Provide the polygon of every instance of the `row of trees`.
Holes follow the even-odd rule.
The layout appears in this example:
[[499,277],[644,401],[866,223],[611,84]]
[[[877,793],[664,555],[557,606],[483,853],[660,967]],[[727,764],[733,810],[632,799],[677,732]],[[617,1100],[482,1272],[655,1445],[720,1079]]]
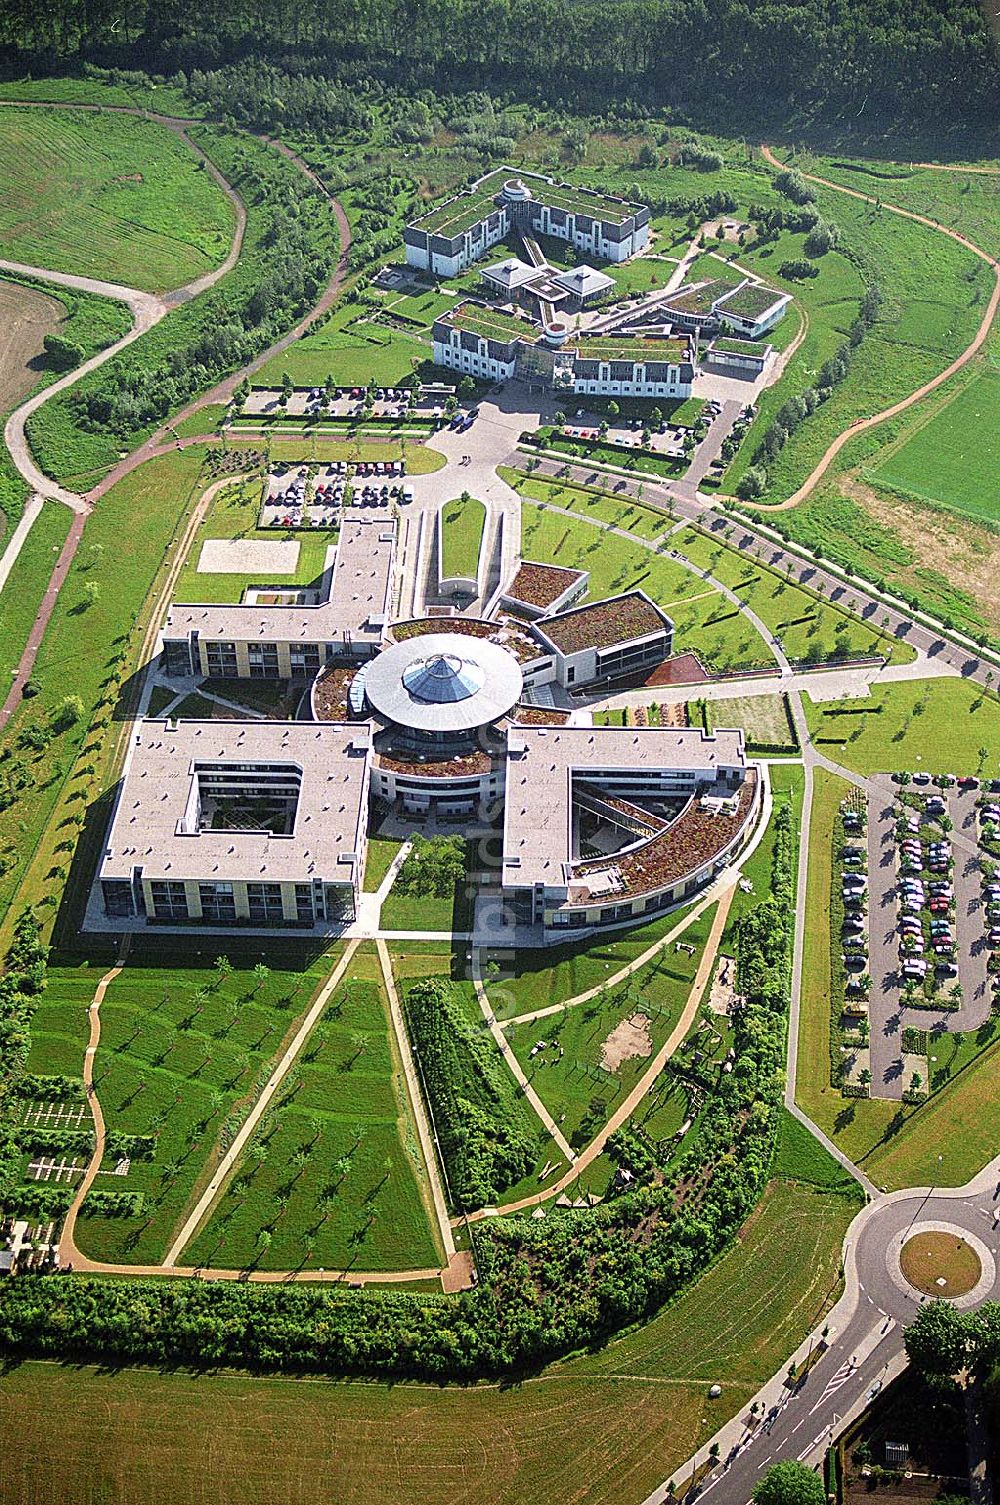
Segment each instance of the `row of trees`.
[[[348,81],[360,72],[401,82],[407,87],[482,88],[561,101],[631,99],[644,108],[714,109],[729,122],[825,112],[873,123],[901,118],[944,128],[955,122],[994,124],[998,113],[996,67],[986,22],[975,0],[861,0],[853,6],[830,6],[819,0],[622,0],[610,8],[603,0],[295,0],[274,7],[263,0],[156,0],[138,0],[124,11],[114,0],[68,0],[56,7],[9,0],[0,13],[0,45],[25,58],[90,57],[160,72],[213,66],[248,53],[308,58],[313,72]],[[295,101],[279,95],[295,118]]]
[[535,1148],[525,1108],[512,1095],[503,1063],[490,1042],[474,1031],[454,994],[454,986],[443,979],[429,979],[410,988],[406,997],[406,1015],[447,1174],[452,1200],[458,1209],[471,1210],[495,1202],[499,1194],[531,1172]]
[[0,1209],[11,1210],[13,1191],[20,1177],[24,1148],[18,1130],[21,1103],[17,1099],[17,1090],[23,1077],[30,1047],[30,1024],[40,995],[46,984],[47,948],[41,944],[39,926],[31,912],[25,910],[16,922],[11,946],[6,955],[4,972],[0,977]]

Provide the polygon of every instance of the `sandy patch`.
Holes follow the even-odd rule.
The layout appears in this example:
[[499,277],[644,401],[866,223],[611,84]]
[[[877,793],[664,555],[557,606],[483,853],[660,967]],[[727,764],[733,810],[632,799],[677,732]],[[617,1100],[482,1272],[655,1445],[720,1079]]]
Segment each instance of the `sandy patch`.
[[198,571],[206,573],[271,575],[294,574],[298,566],[299,543],[267,540],[209,539],[203,544],[198,564]]
[[730,1016],[737,995],[735,990],[736,968],[735,959],[721,954],[712,985],[708,1001],[709,1009],[717,1015]]
[[645,1015],[635,1013],[621,1021],[609,1034],[601,1046],[601,1067],[612,1074],[617,1071],[624,1061],[635,1058],[649,1058],[652,1054],[652,1042],[648,1020]]
[[840,482],[841,490],[859,505],[878,523],[892,530],[914,552],[914,563],[895,572],[904,580],[917,583],[916,569],[929,570],[955,582],[974,599],[985,620],[993,626],[1000,625],[1000,596],[995,586],[1000,568],[1000,537],[956,513],[945,514],[893,496],[882,494],[855,477],[843,477]]

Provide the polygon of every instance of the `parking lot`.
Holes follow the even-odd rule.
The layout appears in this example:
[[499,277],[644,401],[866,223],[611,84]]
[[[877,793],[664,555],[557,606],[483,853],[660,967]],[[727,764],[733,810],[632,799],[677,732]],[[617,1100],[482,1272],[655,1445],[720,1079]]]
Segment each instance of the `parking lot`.
[[[869,870],[870,1016],[870,1094],[890,1101],[925,1088],[934,1064],[934,1038],[946,1032],[965,1032],[979,1028],[990,1015],[992,1000],[990,921],[987,908],[990,897],[980,849],[977,802],[984,797],[975,780],[934,785],[929,780],[902,786],[880,779],[869,801],[868,866]],[[904,1052],[905,1030],[927,1032],[930,1056],[921,1071]]]
[[270,529],[327,529],[339,526],[342,508],[350,506],[385,506],[394,501],[407,502],[409,489],[405,481],[405,464],[401,459],[389,461],[334,461],[310,475],[306,466],[270,473],[265,484],[258,527]]
[[426,419],[441,416],[445,399],[442,390],[412,392],[405,388],[376,388],[370,394],[365,387],[337,388],[328,396],[323,387],[294,389],[283,403],[281,390],[277,388],[259,388],[251,391],[242,407],[243,416],[277,417],[282,414],[293,417],[326,416],[337,418],[371,417],[404,419],[411,416]]

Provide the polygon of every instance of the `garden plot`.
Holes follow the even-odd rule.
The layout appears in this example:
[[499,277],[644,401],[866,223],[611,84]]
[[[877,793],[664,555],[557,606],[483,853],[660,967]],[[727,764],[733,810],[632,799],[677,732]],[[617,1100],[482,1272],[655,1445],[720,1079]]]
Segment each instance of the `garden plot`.
[[294,574],[298,566],[300,544],[293,541],[258,541],[242,539],[210,539],[203,542],[197,570],[202,573],[227,574],[231,573],[273,575]]

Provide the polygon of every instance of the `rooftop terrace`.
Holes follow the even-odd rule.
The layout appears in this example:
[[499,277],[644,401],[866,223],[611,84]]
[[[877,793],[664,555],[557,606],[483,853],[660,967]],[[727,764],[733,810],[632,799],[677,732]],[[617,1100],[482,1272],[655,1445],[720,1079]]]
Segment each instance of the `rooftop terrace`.
[[667,621],[650,600],[638,591],[572,609],[538,622],[537,629],[563,653],[571,654],[590,647],[601,649],[625,643],[665,630]]
[[722,299],[720,307],[723,312],[750,319],[759,318],[771,309],[775,304],[790,296],[759,284],[748,283]]

